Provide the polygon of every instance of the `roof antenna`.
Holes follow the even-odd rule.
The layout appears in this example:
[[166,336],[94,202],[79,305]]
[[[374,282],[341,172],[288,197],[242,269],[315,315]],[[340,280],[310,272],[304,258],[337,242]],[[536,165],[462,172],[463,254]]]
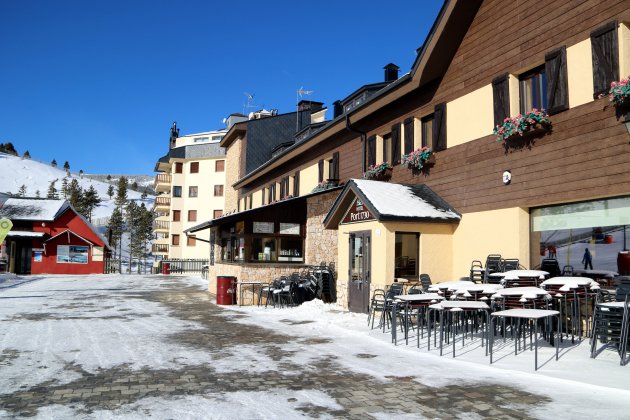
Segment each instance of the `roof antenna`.
[[310,95],[315,92],[311,90],[304,90],[303,86],[296,91],[296,134],[299,130],[299,105],[300,99],[298,99],[302,97],[305,95]]
[[243,104],[243,114],[246,115],[248,114],[248,109],[250,108],[254,108],[257,106],[253,104],[254,100],[254,94],[248,93],[249,92],[244,92],[245,97],[246,95],[247,100],[246,104]]

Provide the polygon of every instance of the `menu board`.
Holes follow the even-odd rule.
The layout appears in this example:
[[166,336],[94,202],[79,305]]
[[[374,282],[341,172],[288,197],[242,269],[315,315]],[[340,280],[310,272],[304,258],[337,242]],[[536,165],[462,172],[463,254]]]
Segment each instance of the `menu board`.
[[299,235],[300,233],[300,224],[296,223],[280,223],[280,234],[289,235]]
[[274,233],[274,222],[253,222],[253,233]]

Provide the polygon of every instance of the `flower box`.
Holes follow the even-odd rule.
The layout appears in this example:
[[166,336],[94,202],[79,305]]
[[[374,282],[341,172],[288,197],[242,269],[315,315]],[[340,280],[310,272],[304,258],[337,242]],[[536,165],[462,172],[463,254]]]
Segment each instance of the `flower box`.
[[435,156],[430,148],[426,146],[421,148],[407,154],[403,155],[401,165],[402,165],[414,171],[421,171],[435,164]]
[[371,180],[386,181],[390,179],[392,175],[392,166],[387,162],[383,162],[379,164],[370,165],[364,173],[362,178],[364,179]]
[[625,115],[625,122],[630,122],[630,74],[629,76],[618,81],[613,81],[609,90],[606,95],[603,94],[599,96],[600,98],[607,96],[610,102],[615,106],[617,119],[618,119]]
[[534,108],[531,112],[520,114],[515,117],[506,118],[501,126],[496,126],[493,132],[497,137],[497,141],[503,141],[506,148],[511,147],[522,147],[531,145],[531,139],[547,132],[551,127],[551,123],[548,114],[544,109],[540,111]]
[[339,180],[335,179],[327,179],[317,184],[315,188],[311,191],[313,193],[322,191],[337,187],[339,184]]

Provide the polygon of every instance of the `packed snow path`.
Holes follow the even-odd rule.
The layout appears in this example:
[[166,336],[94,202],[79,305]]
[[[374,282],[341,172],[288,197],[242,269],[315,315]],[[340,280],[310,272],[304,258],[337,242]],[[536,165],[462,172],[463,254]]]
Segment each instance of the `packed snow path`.
[[195,278],[154,276],[46,276],[0,292],[0,417],[36,416],[43,418],[266,418],[270,419],[311,418],[508,418],[595,417],[622,418],[627,416],[630,398],[629,391],[586,384],[420,354],[413,346],[393,346],[384,334],[365,327],[365,316],[340,312],[333,306],[314,301],[299,308],[281,309],[216,307],[205,289],[205,283]]

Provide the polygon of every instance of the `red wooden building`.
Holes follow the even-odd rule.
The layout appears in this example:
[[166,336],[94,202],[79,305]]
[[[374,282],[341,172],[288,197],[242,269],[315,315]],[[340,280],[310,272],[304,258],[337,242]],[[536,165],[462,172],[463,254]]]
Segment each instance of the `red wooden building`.
[[0,218],[7,218],[12,221],[13,226],[0,250],[0,261],[3,261],[7,271],[19,274],[99,274],[104,272],[105,259],[111,251],[109,244],[85,218],[77,213],[67,200],[38,199],[30,198],[0,198]]

